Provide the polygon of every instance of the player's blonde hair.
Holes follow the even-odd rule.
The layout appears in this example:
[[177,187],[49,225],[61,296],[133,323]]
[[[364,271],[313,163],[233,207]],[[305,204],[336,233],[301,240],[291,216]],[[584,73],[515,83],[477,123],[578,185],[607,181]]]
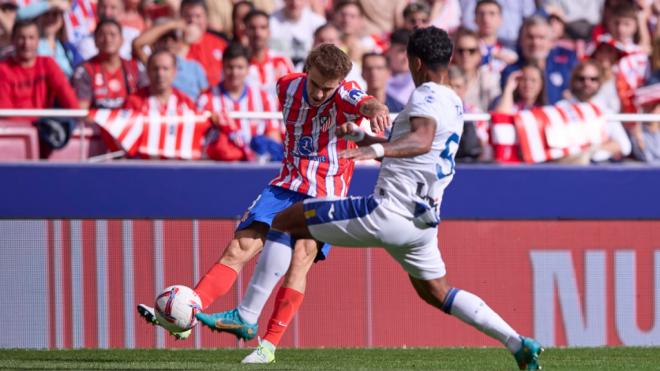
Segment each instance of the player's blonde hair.
[[340,80],[344,80],[352,68],[352,63],[346,53],[333,44],[325,43],[314,48],[309,54],[305,62],[304,70],[307,72],[313,67],[317,69],[322,75],[328,78]]

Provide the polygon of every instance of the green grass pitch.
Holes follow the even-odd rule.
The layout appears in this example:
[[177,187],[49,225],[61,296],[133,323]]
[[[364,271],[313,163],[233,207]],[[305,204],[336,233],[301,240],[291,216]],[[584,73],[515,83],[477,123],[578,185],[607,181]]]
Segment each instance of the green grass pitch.
[[[240,370],[262,369],[271,370],[430,370],[517,370],[512,357],[504,349],[486,348],[410,348],[406,349],[282,349],[277,351],[277,363],[269,365],[240,365],[240,360],[249,353],[250,349],[185,350],[0,350],[0,370],[11,369],[56,369],[60,370],[127,369],[152,370],[182,369],[189,370],[233,369]],[[543,370],[660,370],[660,348],[617,348],[547,349],[541,356]]]

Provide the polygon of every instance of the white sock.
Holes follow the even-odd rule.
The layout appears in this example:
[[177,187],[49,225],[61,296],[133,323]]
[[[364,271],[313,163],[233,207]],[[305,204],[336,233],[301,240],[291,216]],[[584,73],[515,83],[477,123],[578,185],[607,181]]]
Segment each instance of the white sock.
[[446,311],[460,319],[464,322],[476,328],[486,334],[502,342],[513,354],[521,348],[521,342],[519,334],[480,298],[473,294],[463,290],[452,288],[445,299],[446,307],[442,309]]
[[290,265],[292,254],[291,239],[290,235],[275,231],[271,231],[268,235],[266,242],[259,258],[245,295],[237,308],[239,314],[242,319],[249,323],[256,323],[266,303],[274,288],[287,271]]

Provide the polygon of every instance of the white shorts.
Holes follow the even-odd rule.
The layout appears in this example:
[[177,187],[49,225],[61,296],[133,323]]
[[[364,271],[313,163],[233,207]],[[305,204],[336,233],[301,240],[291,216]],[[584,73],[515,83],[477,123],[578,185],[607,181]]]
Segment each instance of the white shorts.
[[312,198],[303,201],[307,226],[315,239],[338,246],[357,247],[384,247],[392,257],[398,261],[408,274],[415,278],[427,280],[443,277],[447,272],[438,247],[437,228],[420,228],[414,224],[412,220],[403,216],[395,209],[388,198],[380,198],[373,195],[366,197],[360,197],[316,199]]

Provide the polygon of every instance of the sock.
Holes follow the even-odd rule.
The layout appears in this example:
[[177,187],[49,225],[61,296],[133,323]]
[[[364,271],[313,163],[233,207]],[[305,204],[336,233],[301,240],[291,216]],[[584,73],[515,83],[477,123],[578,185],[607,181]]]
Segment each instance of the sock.
[[256,323],[264,307],[274,288],[279,281],[285,274],[290,266],[292,255],[292,240],[289,234],[271,230],[267,236],[267,240],[262,251],[249,284],[248,288],[237,309],[241,319],[249,323]]
[[275,303],[273,314],[269,322],[266,334],[263,339],[268,341],[275,346],[278,345],[288,325],[291,321],[302,303],[305,294],[290,288],[282,287],[278,292]]
[[454,288],[452,288],[447,294],[443,302],[443,306],[442,310],[449,314],[454,315],[464,322],[476,328],[482,332],[502,342],[513,354],[521,348],[521,342],[519,334],[495,312],[480,298],[472,293]]
[[209,305],[219,297],[227,293],[234,283],[238,273],[230,267],[221,263],[215,263],[200,280],[194,290],[200,297],[202,302],[202,309],[206,309]]

